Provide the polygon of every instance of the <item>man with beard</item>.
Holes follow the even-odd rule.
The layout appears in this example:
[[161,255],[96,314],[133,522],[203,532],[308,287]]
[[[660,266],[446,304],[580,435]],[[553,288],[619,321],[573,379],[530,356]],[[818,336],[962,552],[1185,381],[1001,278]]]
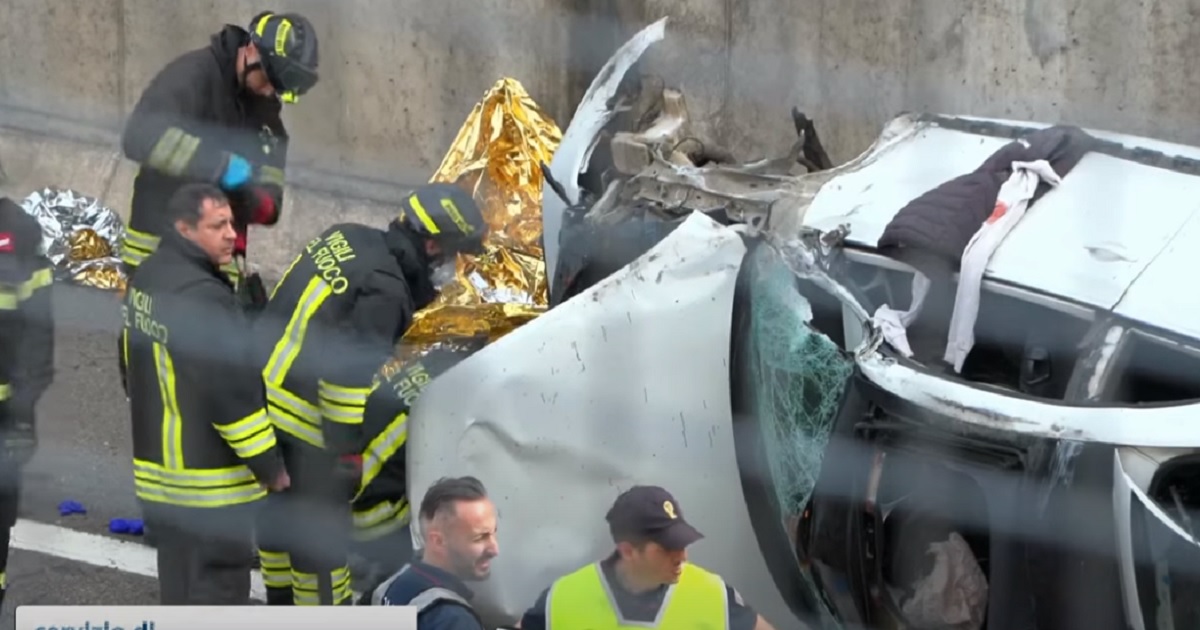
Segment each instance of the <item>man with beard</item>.
[[465,582],[486,580],[489,576],[491,560],[498,555],[496,508],[488,496],[482,483],[473,476],[444,478],[435,483],[427,492],[421,504],[419,515],[425,542],[420,559],[406,566],[378,587],[372,595],[371,605],[400,606],[415,606],[418,610],[418,627],[422,630],[481,630],[485,627],[470,603],[474,595]]
[[[221,266],[244,301],[259,304],[266,299],[257,275],[242,279],[238,263],[245,255],[248,224],[276,225],[283,205],[284,174],[289,139],[281,117],[282,103],[293,103],[317,83],[318,49],[317,33],[309,21],[298,14],[263,12],[254,17],[246,28],[229,24],[211,37],[210,45],[186,53],[171,61],[150,81],[130,114],[121,139],[125,156],[140,165],[133,187],[130,215],[121,247],[121,258],[130,277],[174,227],[165,209],[173,193],[187,183],[207,183],[222,188],[233,212],[235,236],[234,260]],[[123,385],[126,379],[123,337],[119,363]]]
[[[271,498],[264,513],[260,534],[260,558],[269,605],[351,605],[354,601],[348,559],[352,525],[351,505],[364,479],[364,459],[374,436],[364,429],[364,410],[377,373],[411,323],[415,313],[437,297],[434,275],[461,253],[479,250],[485,228],[480,208],[465,190],[453,184],[433,184],[420,187],[404,200],[404,206],[385,229],[354,223],[335,224],[310,241],[289,267],[255,322],[255,343],[273,425],[278,433],[292,485],[288,492]],[[397,517],[404,506],[395,505]]]

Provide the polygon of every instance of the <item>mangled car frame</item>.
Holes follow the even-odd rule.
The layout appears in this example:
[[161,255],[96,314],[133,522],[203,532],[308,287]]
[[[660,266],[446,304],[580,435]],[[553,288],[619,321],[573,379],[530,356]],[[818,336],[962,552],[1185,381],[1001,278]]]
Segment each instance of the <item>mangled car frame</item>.
[[798,148],[783,159],[746,165],[680,151],[687,116],[678,94],[663,90],[657,120],[608,138],[607,170],[596,177],[597,139],[616,114],[618,88],[637,56],[665,35],[665,20],[650,26],[619,50],[590,89],[555,154],[543,198],[547,269],[554,305],[549,311],[458,364],[429,385],[411,413],[408,464],[412,497],[446,474],[478,474],[499,504],[504,535],[492,578],[478,588],[478,604],[498,623],[512,623],[556,577],[608,553],[604,511],[619,490],[640,482],[670,487],[704,535],[690,559],[723,575],[777,628],[1197,628],[1200,551],[1193,525],[1200,492],[1200,346],[1199,299],[1185,282],[1200,255],[1200,215],[1192,188],[1200,188],[1200,149],[1069,127],[931,115],[900,116],[861,157],[831,169],[805,117],[797,114]]

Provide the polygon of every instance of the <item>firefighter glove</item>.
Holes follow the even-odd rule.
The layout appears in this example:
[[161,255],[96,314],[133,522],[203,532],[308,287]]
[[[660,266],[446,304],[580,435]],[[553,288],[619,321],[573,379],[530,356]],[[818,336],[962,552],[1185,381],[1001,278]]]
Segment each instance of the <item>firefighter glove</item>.
[[220,181],[222,188],[229,190],[237,189],[245,185],[251,178],[253,171],[251,164],[244,158],[235,154],[230,155]]

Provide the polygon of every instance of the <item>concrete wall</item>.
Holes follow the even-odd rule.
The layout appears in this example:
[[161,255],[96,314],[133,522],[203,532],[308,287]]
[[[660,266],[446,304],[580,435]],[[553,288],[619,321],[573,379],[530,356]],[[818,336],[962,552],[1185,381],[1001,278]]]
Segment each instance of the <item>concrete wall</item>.
[[846,161],[867,147],[887,119],[903,111],[917,110],[1069,123],[1200,145],[1197,103],[1200,98],[1200,4],[1193,0],[993,0],[955,3],[949,0],[701,0],[611,0],[621,7],[621,28],[629,33],[663,15],[679,16],[663,47],[652,52],[647,69],[679,78],[698,111],[720,127],[720,137],[745,156],[784,149],[793,137],[788,111],[793,104],[814,117],[835,160]]
[[[1195,0],[996,0],[976,4],[943,0],[507,0],[280,0],[265,5],[245,0],[6,0],[0,3],[0,125],[12,131],[0,136],[0,163],[10,176],[7,191],[22,196],[41,181],[78,187],[124,212],[131,168],[116,152],[116,131],[152,74],[178,52],[201,45],[226,21],[242,23],[264,6],[305,12],[320,29],[323,80],[316,90],[285,115],[295,139],[289,176],[291,217],[273,230],[264,247],[294,249],[313,230],[368,205],[387,215],[386,205],[404,186],[426,180],[477,98],[501,76],[514,76],[564,129],[575,103],[609,53],[636,29],[666,14],[672,17],[667,40],[651,51],[643,68],[683,87],[702,129],[746,158],[783,150],[794,138],[788,111],[795,104],[814,118],[835,160],[847,160],[867,147],[885,121],[903,110],[922,110],[1068,122],[1185,142],[1200,143],[1194,103],[1200,102],[1200,10]],[[82,185],[111,168],[106,183]]]

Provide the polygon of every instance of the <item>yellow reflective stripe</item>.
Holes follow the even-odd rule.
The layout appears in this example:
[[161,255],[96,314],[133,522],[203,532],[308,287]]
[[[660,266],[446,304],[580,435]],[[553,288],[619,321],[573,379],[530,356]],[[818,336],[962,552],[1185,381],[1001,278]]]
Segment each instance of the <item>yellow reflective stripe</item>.
[[[319,582],[317,574],[300,572],[292,569],[292,578],[294,605],[320,605],[320,600],[318,592]],[[351,575],[348,567],[342,566],[330,572],[330,581],[332,585],[332,597],[334,605],[338,605],[353,596],[351,585]]]
[[368,509],[353,511],[353,521],[356,528],[370,528],[397,517],[405,517],[409,511],[409,502],[403,499],[399,501],[384,501]]
[[122,353],[122,361],[126,368],[129,364],[129,342],[128,329],[122,329],[121,341]]
[[347,387],[333,384],[321,379],[318,383],[318,400],[322,419],[344,424],[361,425],[363,420],[363,414],[367,399],[371,391],[371,386],[356,388]]
[[361,387],[350,387],[338,385],[321,380],[319,384],[319,396],[332,404],[337,404],[345,406],[364,406],[371,391],[371,386]]
[[319,427],[299,417],[287,408],[273,403],[269,400],[268,409],[269,417],[276,430],[282,431],[314,446],[320,448],[324,448],[324,439],[323,434]]
[[290,553],[271,551],[259,549],[260,565],[264,585],[268,588],[290,588],[292,584]]
[[169,469],[161,464],[134,458],[133,463],[135,478],[148,482],[194,489],[215,488],[223,488],[241,484],[258,483],[253,473],[246,465],[240,465],[210,469]]
[[175,376],[172,359],[167,349],[156,341],[152,344],[163,410],[162,425],[162,452],[165,466],[170,469],[183,469],[185,464],[183,455],[182,436],[182,419],[176,395]]
[[300,261],[306,257],[306,254],[302,253],[300,255],[296,256],[287,268],[278,283],[273,287],[269,296],[269,300],[274,298],[276,293],[279,289],[285,283],[293,269]]
[[309,321],[323,302],[331,293],[331,287],[319,276],[313,276],[301,296],[298,304],[283,334],[277,343],[263,371],[264,379],[268,384],[281,385],[297,356],[305,338]]
[[262,36],[264,35],[265,27],[269,22],[269,18],[273,16],[273,13],[268,13],[264,15],[260,19],[255,29],[257,35]]
[[11,395],[11,386],[6,383],[0,383],[0,401],[8,400]]
[[394,502],[386,501],[366,510],[355,511],[353,515],[354,529],[354,538],[359,541],[375,540],[400,529],[409,523],[410,517],[410,504],[406,499]]
[[425,227],[431,235],[435,235],[440,232],[439,228],[428,213],[424,208],[416,194],[412,194],[409,198],[411,206],[418,219]]
[[0,571],[0,590],[7,589],[8,584],[7,573],[6,571]]
[[245,503],[259,499],[266,495],[266,489],[258,483],[250,469],[244,465],[212,469],[171,469],[161,464],[135,458],[133,462],[136,495],[144,500],[188,507],[215,507]]
[[275,185],[281,188],[285,187],[285,174],[282,169],[275,167],[265,165],[260,167],[259,172],[259,183]]
[[380,473],[383,467],[406,442],[407,434],[407,412],[398,414],[383,430],[369,442],[363,454],[363,473],[356,499],[361,495],[363,491]]
[[170,127],[163,134],[153,147],[146,162],[148,166],[172,176],[178,177],[183,174],[198,148],[200,141],[199,137],[186,133],[183,129],[176,127]]
[[215,425],[225,440],[241,458],[248,459],[265,452],[276,445],[276,437],[266,411],[261,410],[233,423],[223,425],[219,424]]
[[123,247],[121,253],[120,258],[123,263],[135,267],[140,265],[150,254],[131,247]]
[[20,303],[30,298],[36,291],[53,285],[53,273],[51,269],[45,268],[34,271],[27,280],[20,283],[0,285],[0,310],[15,310],[19,308]]
[[31,276],[30,279],[20,285],[18,291],[18,299],[23,300],[28,299],[35,292],[40,289],[48,287],[53,284],[53,274],[52,270],[48,268],[36,270]]
[[160,238],[151,234],[126,227],[125,234],[122,240],[121,255],[121,260],[127,264],[135,266],[139,265],[151,254],[156,250],[160,242]]
[[287,411],[299,419],[316,426],[320,426],[320,414],[318,408],[278,385],[266,385],[267,401]]
[[130,245],[149,252],[156,250],[160,242],[160,238],[152,234],[144,232],[127,227],[125,233],[123,244]]
[[266,487],[259,485],[228,488],[217,488],[201,490],[187,490],[138,482],[135,486],[136,496],[143,500],[186,507],[217,507],[247,503],[258,500],[266,496],[267,492]]
[[287,57],[287,49],[286,47],[288,36],[292,27],[290,20],[286,19],[281,19],[280,23],[276,30],[275,45],[275,54],[281,57]]

